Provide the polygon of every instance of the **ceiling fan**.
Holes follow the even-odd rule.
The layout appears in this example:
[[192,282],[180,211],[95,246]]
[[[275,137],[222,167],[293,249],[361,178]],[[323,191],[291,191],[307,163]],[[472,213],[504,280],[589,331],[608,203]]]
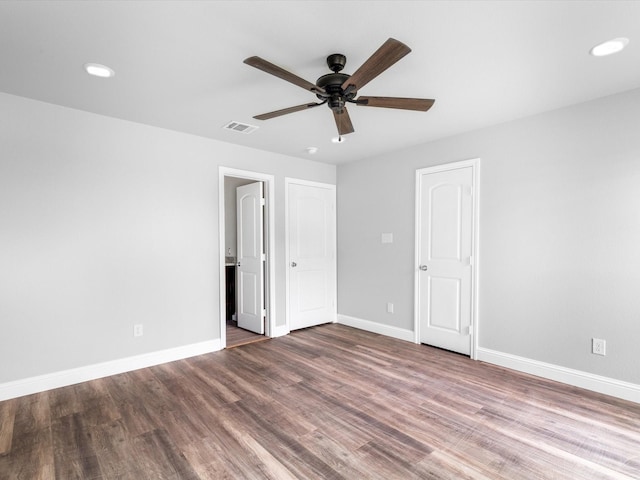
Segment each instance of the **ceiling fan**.
[[346,63],[346,56],[338,53],[330,55],[326,59],[329,69],[334,72],[321,76],[314,84],[299,77],[257,56],[253,56],[245,59],[244,63],[296,85],[315,94],[320,101],[304,104],[254,116],[255,119],[265,120],[319,106],[325,104],[332,110],[339,135],[349,134],[355,131],[346,107],[347,103],[363,106],[391,108],[422,111],[428,111],[436,100],[431,99],[361,96],[357,98],[357,91],[409,53],[412,49],[394,38],[390,38],[375,52],[351,75],[340,73]]

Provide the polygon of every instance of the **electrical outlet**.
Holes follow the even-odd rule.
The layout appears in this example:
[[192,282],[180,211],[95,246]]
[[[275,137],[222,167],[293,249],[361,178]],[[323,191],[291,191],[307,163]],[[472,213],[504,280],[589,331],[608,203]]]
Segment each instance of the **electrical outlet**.
[[389,302],[388,304],[387,302],[387,313],[394,313],[394,304]]
[[141,324],[135,324],[134,327],[133,333],[134,337],[138,337],[143,336],[143,325]]
[[605,356],[606,354],[606,341],[603,339],[592,338],[592,353],[595,354]]

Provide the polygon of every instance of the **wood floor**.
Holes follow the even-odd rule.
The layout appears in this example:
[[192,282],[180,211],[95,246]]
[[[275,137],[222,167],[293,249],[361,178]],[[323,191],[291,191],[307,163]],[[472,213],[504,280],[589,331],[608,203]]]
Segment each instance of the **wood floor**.
[[46,392],[0,403],[0,479],[293,479],[527,479],[640,479],[640,405],[498,368],[451,353],[332,324],[295,332],[288,336]]
[[269,339],[268,337],[251,332],[238,327],[235,322],[227,321],[226,326],[226,348],[231,348]]

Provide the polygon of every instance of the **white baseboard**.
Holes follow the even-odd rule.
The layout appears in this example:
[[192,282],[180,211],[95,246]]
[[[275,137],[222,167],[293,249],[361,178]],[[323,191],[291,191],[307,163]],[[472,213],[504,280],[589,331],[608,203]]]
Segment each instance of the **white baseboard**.
[[477,354],[478,360],[556,381],[635,402],[640,403],[640,385],[634,384],[563,367],[484,348],[477,348]]
[[219,339],[202,342],[139,355],[106,362],[38,376],[0,384],[0,401],[79,383],[165,363],[221,350]]
[[337,314],[337,323],[375,333],[411,342],[415,342],[415,336],[414,331],[386,325],[375,322],[345,315]]

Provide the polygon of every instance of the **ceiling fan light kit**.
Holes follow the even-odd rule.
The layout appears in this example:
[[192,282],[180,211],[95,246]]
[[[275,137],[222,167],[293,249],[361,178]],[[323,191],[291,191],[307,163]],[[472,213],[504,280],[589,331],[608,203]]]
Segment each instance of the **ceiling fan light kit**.
[[325,61],[332,72],[319,77],[315,84],[307,81],[259,57],[255,56],[245,59],[244,63],[296,85],[315,94],[319,102],[308,103],[254,116],[257,120],[265,120],[327,104],[332,111],[340,139],[345,135],[355,131],[347,109],[347,103],[363,106],[390,108],[419,111],[428,111],[436,100],[428,99],[389,97],[357,97],[358,90],[375,78],[406,55],[411,52],[410,48],[396,39],[390,38],[375,52],[351,75],[341,73],[346,64],[346,56],[339,53],[330,54]]

